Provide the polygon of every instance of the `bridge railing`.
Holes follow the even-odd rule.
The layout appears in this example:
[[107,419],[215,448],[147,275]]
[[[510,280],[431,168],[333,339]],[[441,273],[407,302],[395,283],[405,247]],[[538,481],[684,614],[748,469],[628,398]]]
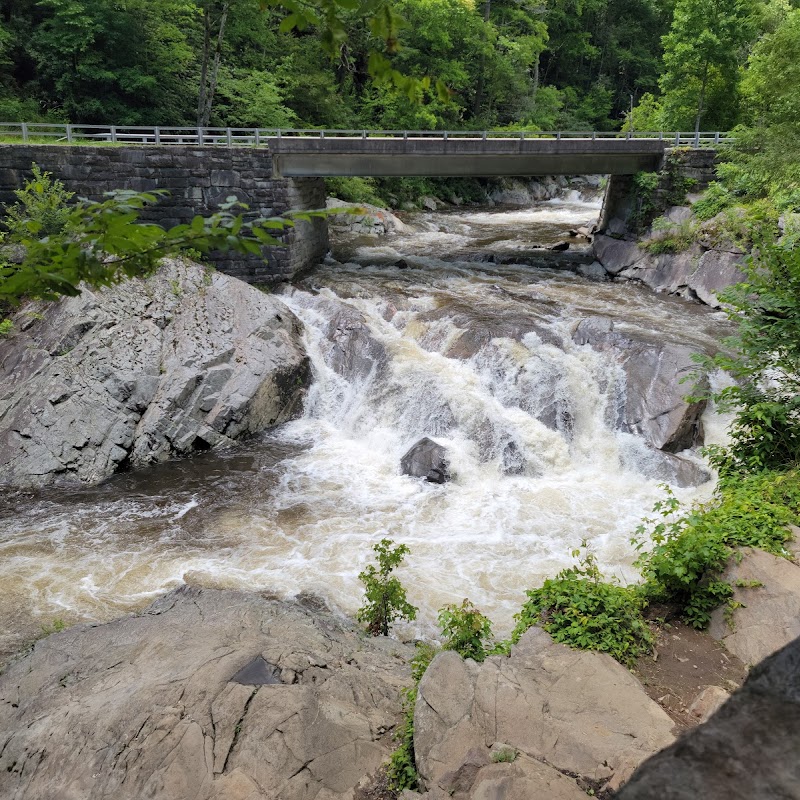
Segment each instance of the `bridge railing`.
[[659,140],[673,146],[711,147],[734,141],[728,132],[721,132],[559,131],[448,131],[313,129],[289,129],[214,127],[88,125],[80,124],[0,122],[0,143],[20,142],[83,145],[90,144],[108,144],[208,146],[266,146],[268,138],[359,138],[364,140],[374,138],[427,139],[445,140],[452,139],[546,139],[550,140],[575,139],[585,140],[638,139]]

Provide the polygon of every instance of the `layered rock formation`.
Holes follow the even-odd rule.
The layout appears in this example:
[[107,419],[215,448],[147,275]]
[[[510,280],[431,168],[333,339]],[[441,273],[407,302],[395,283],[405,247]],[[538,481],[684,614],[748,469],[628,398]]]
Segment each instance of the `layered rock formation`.
[[80,626],[38,642],[30,655],[8,668],[0,678],[0,796],[27,800],[89,800],[93,798],[181,800],[332,800],[351,797],[361,778],[377,770],[394,746],[390,733],[400,717],[400,689],[409,682],[410,647],[388,639],[365,639],[347,622],[313,604],[279,603],[254,594],[181,588],[159,600],[142,615],[99,626]]
[[131,280],[108,289],[92,291],[53,304],[28,306],[14,318],[18,332],[0,346],[0,481],[23,486],[41,486],[63,478],[95,483],[124,467],[142,465],[223,445],[288,419],[299,412],[309,376],[309,362],[300,341],[301,325],[281,302],[236,279],[189,263],[169,261],[149,280]]
[[[460,800],[496,797],[549,797],[571,799],[585,795],[576,779],[584,779],[583,786],[618,787],[641,761],[673,741],[673,722],[647,694],[631,673],[607,655],[573,650],[555,642],[538,628],[529,629],[507,657],[492,657],[479,665],[448,651],[436,657],[420,682],[414,717],[414,744],[420,776],[431,800],[453,797]],[[500,764],[497,751],[511,751],[511,764]]]

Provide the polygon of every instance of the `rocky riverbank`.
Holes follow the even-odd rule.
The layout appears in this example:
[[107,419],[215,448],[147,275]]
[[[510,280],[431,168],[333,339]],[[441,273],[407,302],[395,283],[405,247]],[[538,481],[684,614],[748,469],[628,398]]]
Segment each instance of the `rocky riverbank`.
[[[401,690],[410,684],[411,646],[388,638],[370,638],[311,595],[285,603],[261,594],[183,587],[166,595],[141,614],[103,625],[82,625],[44,638],[0,676],[0,796],[26,800],[158,797],[162,800],[335,800],[392,797],[380,777],[402,719]],[[507,656],[494,656],[479,665],[448,650],[436,656],[420,682],[414,714],[414,746],[422,796],[434,800],[528,799],[578,800],[588,792],[609,797],[630,779],[620,798],[692,797],[737,797],[797,796],[797,761],[790,756],[798,740],[800,639],[758,669],[724,706],[730,686],[702,692],[696,716],[711,721],[673,743],[680,729],[629,671],[606,655],[572,650],[532,627]],[[748,589],[751,613],[776,613],[775,596],[790,604],[800,596],[800,567],[787,561],[782,569],[794,572],[789,583],[781,570],[757,573],[766,580],[763,589]],[[739,632],[756,654],[766,656],[790,641],[797,609],[784,606],[787,625],[774,624],[769,642],[747,624]],[[761,556],[747,553],[738,568],[744,574]],[[421,795],[405,791],[404,800]]]
[[84,290],[79,296],[52,303],[28,303],[13,319],[13,331],[0,350],[0,482],[24,487],[41,486],[61,479],[95,483],[124,468],[140,466],[225,445],[299,414],[310,375],[309,362],[300,340],[301,325],[280,301],[234,278],[190,262],[168,261],[148,280],[131,280],[106,290]]

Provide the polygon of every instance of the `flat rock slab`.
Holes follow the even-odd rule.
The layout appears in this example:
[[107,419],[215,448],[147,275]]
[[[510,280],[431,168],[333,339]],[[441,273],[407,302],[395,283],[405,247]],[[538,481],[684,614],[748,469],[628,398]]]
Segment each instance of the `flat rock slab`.
[[[0,797],[21,800],[139,800],[148,796],[164,800],[295,800],[351,798],[360,779],[376,770],[394,748],[391,731],[401,718],[400,689],[411,681],[407,661],[413,649],[388,639],[366,639],[347,622],[328,612],[309,611],[296,604],[266,600],[256,594],[182,587],[156,602],[144,614],[99,626],[79,626],[39,641],[29,655],[10,666],[0,678]],[[271,667],[272,683],[262,680]]]
[[643,763],[618,795],[619,800],[754,800],[797,800],[800,795],[800,640],[795,640],[753,670],[741,690],[735,693],[706,723],[691,730],[670,747]]
[[[709,633],[746,664],[756,664],[800,636],[800,567],[790,561],[759,550],[747,549],[742,551],[740,560],[733,556],[722,577],[734,586],[733,601],[743,604],[734,610],[731,621],[726,620],[725,608],[718,609],[713,613]],[[752,582],[760,584],[751,588],[745,585]]]
[[226,444],[299,414],[310,375],[309,361],[302,346],[300,323],[282,302],[241,281],[190,262],[167,259],[157,273],[146,280],[129,280],[104,290],[84,290],[79,296],[25,307],[14,318],[15,334],[0,342],[0,482],[26,487],[45,485],[64,478],[94,484],[126,466],[144,465]]
[[[542,630],[532,627],[512,649],[510,657],[491,657],[479,665],[448,651],[436,656],[420,683],[415,712],[415,748],[418,770],[429,790],[473,792],[477,770],[468,790],[464,780],[471,766],[481,765],[480,754],[487,760],[493,744],[500,742],[553,771],[583,776],[593,781],[604,781],[612,788],[620,784],[642,760],[673,742],[673,723],[630,672],[607,655],[575,650],[556,643]],[[519,776],[519,781],[534,781],[540,778]]]

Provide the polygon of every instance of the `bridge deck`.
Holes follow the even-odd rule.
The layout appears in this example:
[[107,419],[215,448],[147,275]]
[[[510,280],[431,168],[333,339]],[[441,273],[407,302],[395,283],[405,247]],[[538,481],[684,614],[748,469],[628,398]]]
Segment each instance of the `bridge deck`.
[[438,138],[286,137],[268,138],[275,174],[286,177],[375,176],[509,176],[555,174],[633,174],[643,170],[652,171],[659,168],[665,148],[671,145],[671,140],[631,138],[607,139],[582,138],[546,139],[479,137]]

